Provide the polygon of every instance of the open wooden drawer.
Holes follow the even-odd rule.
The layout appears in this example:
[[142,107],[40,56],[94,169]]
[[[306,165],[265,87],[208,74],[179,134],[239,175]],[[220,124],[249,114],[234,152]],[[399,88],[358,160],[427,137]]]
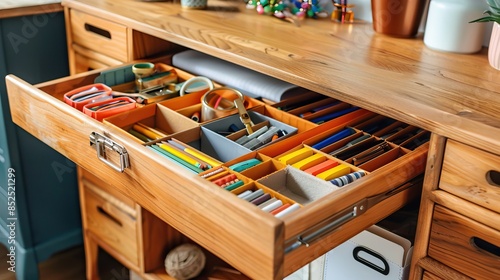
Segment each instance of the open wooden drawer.
[[[361,179],[304,207],[300,210],[282,219],[278,219],[194,174],[168,161],[136,141],[117,127],[98,122],[63,102],[63,94],[72,89],[93,83],[99,72],[94,71],[33,86],[10,74],[6,79],[13,122],[112,186],[167,223],[251,278],[256,279],[281,279],[402,207],[414,194],[418,194],[419,187],[408,187],[405,183],[423,172],[428,148],[426,144],[380,168]],[[121,173],[97,158],[96,145],[90,145],[89,136],[97,132],[107,138],[101,141],[114,145],[107,153],[112,154],[119,150],[128,160],[129,166]],[[313,136],[306,131],[298,136],[304,135],[304,139]],[[401,185],[405,186],[392,193],[391,190]]]

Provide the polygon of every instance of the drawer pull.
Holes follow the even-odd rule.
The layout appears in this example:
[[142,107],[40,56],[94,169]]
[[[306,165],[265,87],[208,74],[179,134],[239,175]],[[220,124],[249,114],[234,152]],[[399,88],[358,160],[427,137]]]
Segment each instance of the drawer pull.
[[97,206],[97,211],[102,215],[115,223],[121,227],[122,225],[122,223],[116,218],[109,213],[101,207],[99,206]]
[[496,256],[500,257],[500,247],[497,246],[487,241],[477,237],[472,237],[471,240],[471,242],[475,247],[492,254]]
[[298,248],[304,244],[307,248],[312,242],[316,241],[323,236],[332,232],[347,222],[362,214],[375,205],[384,200],[412,187],[421,184],[422,176],[419,176],[411,181],[390,190],[389,191],[365,198],[326,219],[323,222],[304,231],[300,235],[285,242],[285,254],[290,252]]
[[84,26],[85,30],[96,34],[106,38],[111,39],[111,33],[108,31],[95,26],[87,23],[85,23]]
[[[388,275],[390,270],[389,269],[389,265],[385,258],[379,254],[367,248],[359,246],[358,246],[353,249],[353,258],[357,261],[380,273],[384,275]],[[363,256],[367,254],[375,259],[373,260],[379,260],[383,265],[383,267],[376,264],[372,261],[367,258]]]
[[[128,154],[125,148],[107,137],[100,134],[96,132],[92,132],[90,135],[90,146],[95,145],[96,147],[97,155],[100,160],[107,164],[114,169],[119,172],[123,172],[125,168],[129,168],[129,163]],[[106,154],[107,149],[114,151],[119,154],[119,165],[109,160]]]
[[487,172],[486,175],[487,180],[490,185],[500,187],[500,172],[493,170],[491,170]]
[[342,225],[347,222],[366,211],[366,205],[367,200],[363,198],[363,200],[335,215],[326,221],[327,224],[321,227],[308,230],[304,232],[294,241],[290,245],[285,248],[285,254],[290,252],[298,248],[303,245],[309,247],[310,243],[329,233]]

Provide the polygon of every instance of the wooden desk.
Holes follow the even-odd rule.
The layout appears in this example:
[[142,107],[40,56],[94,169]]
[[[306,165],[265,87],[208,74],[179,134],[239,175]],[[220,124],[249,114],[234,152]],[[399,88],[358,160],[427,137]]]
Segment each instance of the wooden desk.
[[[271,17],[257,15],[255,11],[245,9],[243,2],[211,1],[207,10],[200,11],[182,10],[177,3],[146,3],[130,0],[63,0],[67,15],[75,11],[111,21],[126,28],[130,34],[144,34],[167,41],[173,51],[179,46],[197,50],[289,82],[311,90],[430,131],[435,134],[431,141],[419,233],[417,238],[413,269],[422,272],[416,264],[426,253],[435,200],[428,196],[441,169],[440,154],[444,153],[445,141],[451,139],[474,147],[497,157],[500,153],[500,119],[499,73],[488,65],[485,49],[480,54],[466,55],[436,52],[426,48],[421,39],[398,39],[375,34],[370,24],[339,24],[324,20],[306,19],[299,27]],[[352,202],[364,196],[387,190],[379,182],[389,174],[409,167],[403,163],[365,181],[377,186],[368,193],[355,192],[362,188],[361,184],[348,189],[340,195],[340,199],[323,199],[281,221],[262,215],[231,197],[214,190],[205,182],[161,161],[138,145],[130,144],[120,131],[88,120],[60,102],[63,91],[90,80],[96,71],[76,76],[70,80],[52,82],[39,86],[43,91],[35,89],[13,77],[8,78],[10,92],[21,92],[29,98],[14,102],[17,108],[30,108],[42,113],[52,109],[63,121],[35,124],[23,115],[24,111],[13,112],[13,119],[20,125],[99,177],[105,180],[143,207],[251,277],[259,279],[279,279],[338,244],[377,220],[380,216],[366,215],[341,231],[306,250],[300,249],[297,254],[283,254],[283,243],[312,224],[320,222],[330,214],[346,207]],[[90,148],[75,150],[74,139],[82,141],[94,130],[104,131],[122,143],[127,143],[132,168],[123,174],[112,174],[102,167]],[[234,237],[243,233],[249,240],[246,246],[221,241],[226,237]],[[240,222],[242,217],[255,217],[259,229]],[[150,168],[162,170],[162,174],[147,178],[142,173]],[[225,204],[230,204],[234,212],[223,218],[215,214],[227,210]],[[222,233],[205,223],[229,225]],[[249,260],[244,261],[233,252],[243,253]],[[177,199],[189,199],[185,205],[178,205]],[[197,221],[179,220],[184,215]],[[415,155],[413,167],[422,158]],[[389,211],[389,203],[378,209]],[[72,135],[69,139],[57,127]],[[47,91],[57,99],[45,97]],[[498,210],[492,209],[493,216],[498,217]],[[236,223],[239,227],[232,228],[229,221]],[[187,209],[187,205],[196,205],[195,209]],[[255,263],[251,268],[243,263]],[[202,190],[202,195],[191,190]],[[47,129],[56,136],[46,134]],[[210,233],[200,232],[200,228]],[[133,44],[133,39],[126,44]]]

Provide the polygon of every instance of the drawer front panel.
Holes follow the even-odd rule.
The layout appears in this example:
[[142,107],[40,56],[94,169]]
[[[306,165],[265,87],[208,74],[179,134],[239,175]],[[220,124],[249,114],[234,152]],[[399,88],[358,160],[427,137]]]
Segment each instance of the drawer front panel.
[[86,72],[93,70],[107,68],[114,66],[122,65],[122,62],[118,60],[108,57],[102,54],[88,49],[75,44],[73,44],[74,56],[75,61],[74,62],[74,74]]
[[423,280],[441,280],[444,278],[441,278],[427,271],[424,271],[424,273],[422,279]]
[[71,32],[73,42],[79,45],[98,52],[121,61],[125,62],[129,60],[128,55],[128,42],[127,27],[107,20],[103,19],[78,11],[71,9],[70,12]]
[[86,221],[87,229],[111,247],[136,265],[139,265],[138,250],[137,227],[137,220],[127,211],[119,207],[118,204],[106,199],[112,198],[116,202],[117,199],[102,191],[106,195],[98,194],[86,186],[84,190],[86,213]]
[[488,153],[448,139],[446,146],[442,172],[439,188],[489,209],[500,213],[500,156]]
[[[392,213],[412,198],[413,189],[406,189],[378,203],[370,205],[370,209],[349,222],[317,240],[310,247],[302,246],[291,253],[284,254],[285,241],[294,240],[299,234],[312,228],[369,197],[385,193],[423,172],[427,150],[427,146],[421,147],[372,173],[363,180],[358,181],[321,199],[293,215],[280,220],[250,204],[243,202],[233,194],[211,184],[204,179],[170,162],[137,142],[117,127],[98,122],[64,103],[62,99],[63,94],[72,89],[93,83],[97,71],[41,84],[36,88],[13,76],[6,77],[11,109],[14,122],[38,138],[131,199],[152,213],[251,278],[258,279],[280,279]],[[128,153],[130,167],[120,174],[97,158],[95,148],[89,145],[89,135],[93,132],[99,132],[125,147]]]
[[441,206],[436,206],[434,213],[428,252],[429,256],[458,271],[473,278],[480,279],[496,279],[500,273],[500,232],[456,213],[448,209]]

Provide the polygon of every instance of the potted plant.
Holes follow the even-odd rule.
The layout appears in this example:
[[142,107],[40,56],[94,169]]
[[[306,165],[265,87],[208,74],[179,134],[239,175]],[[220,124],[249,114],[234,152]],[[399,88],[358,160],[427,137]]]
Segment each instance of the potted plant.
[[483,13],[487,16],[471,21],[471,23],[478,22],[494,22],[491,35],[489,46],[488,55],[488,59],[491,66],[500,71],[500,0],[485,0],[490,8]]

